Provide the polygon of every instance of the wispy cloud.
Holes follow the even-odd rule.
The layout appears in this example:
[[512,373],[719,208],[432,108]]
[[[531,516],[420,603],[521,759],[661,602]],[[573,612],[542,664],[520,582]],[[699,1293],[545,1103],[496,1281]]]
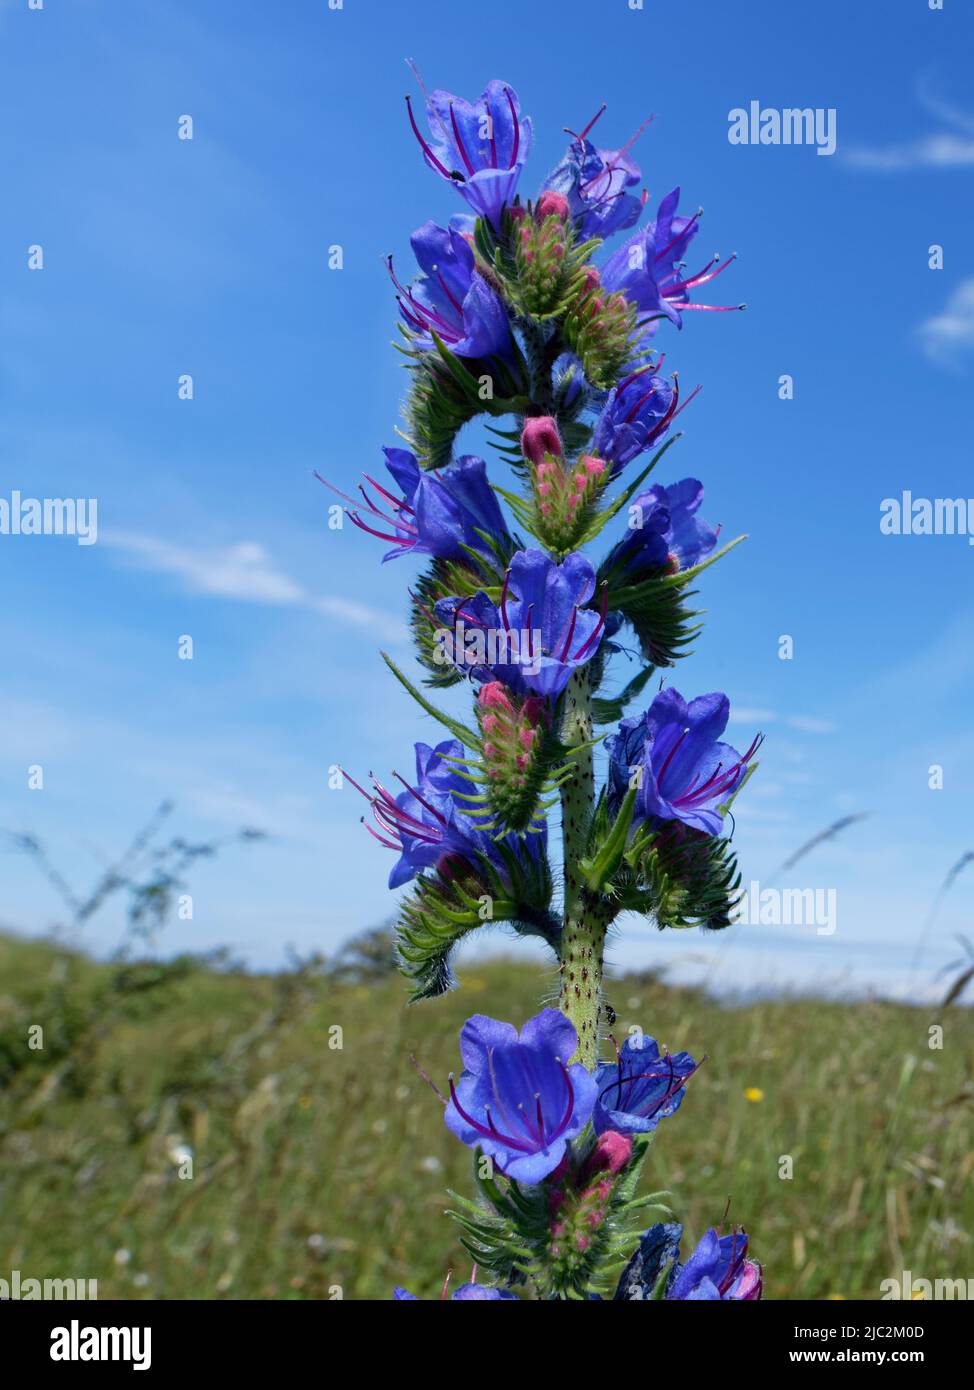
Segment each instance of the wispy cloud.
[[963,281],[954,289],[942,311],[924,321],[918,330],[925,352],[929,359],[941,365],[956,367],[960,365],[960,357],[974,349],[974,276]]
[[179,546],[155,537],[114,531],[101,536],[101,542],[121,552],[141,568],[179,578],[190,592],[257,604],[300,606],[346,624],[367,628],[390,641],[402,641],[406,634],[402,625],[369,606],[335,596],[311,594],[274,564],[264,546],[254,541],[242,541],[219,550]]
[[835,725],[830,721],[812,716],[795,715],[786,717],[784,722],[790,727],[800,732],[811,734],[829,734],[835,731]]
[[830,721],[810,715],[793,714],[781,716],[775,711],[764,708],[756,708],[739,706],[732,709],[729,720],[730,724],[751,726],[757,724],[764,725],[779,722],[799,732],[818,735],[831,734],[835,729],[835,725]]
[[974,166],[974,136],[966,136],[947,132],[925,136],[913,141],[881,147],[853,146],[845,151],[845,162],[857,168],[878,172],[896,172],[919,169],[948,169]]
[[898,172],[912,170],[938,170],[974,167],[974,115],[954,106],[939,90],[931,74],[922,74],[916,83],[917,101],[927,113],[953,129],[932,132],[907,141],[880,146],[849,146],[844,153],[845,163],[872,172]]

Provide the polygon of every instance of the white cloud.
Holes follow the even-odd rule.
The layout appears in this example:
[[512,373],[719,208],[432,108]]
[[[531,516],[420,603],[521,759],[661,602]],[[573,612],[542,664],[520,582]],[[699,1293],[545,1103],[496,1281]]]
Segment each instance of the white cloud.
[[812,716],[796,715],[787,717],[785,721],[790,727],[802,732],[810,734],[828,734],[834,732],[835,726],[832,722]]
[[765,723],[773,722],[777,717],[774,712],[766,709],[742,706],[733,706],[728,720],[732,724],[742,724]]
[[974,137],[949,133],[932,134],[913,141],[882,147],[854,146],[845,151],[845,162],[851,166],[875,172],[896,172],[919,169],[944,169],[970,167],[974,166]]
[[728,722],[734,725],[766,725],[780,720],[787,726],[800,732],[810,734],[827,734],[833,732],[835,727],[831,722],[817,717],[804,715],[790,715],[780,716],[777,712],[763,708],[756,708],[741,706],[732,709]]
[[957,365],[957,358],[974,347],[974,276],[962,282],[952,292],[943,310],[922,323],[918,329],[927,357],[940,364]]
[[939,92],[935,79],[928,73],[920,75],[916,84],[917,99],[926,112],[954,129],[930,133],[909,141],[876,147],[855,146],[845,151],[845,162],[852,166],[875,172],[895,172],[925,169],[946,169],[974,167],[974,116],[955,106]]
[[402,625],[369,606],[335,596],[310,594],[289,576],[275,566],[265,548],[257,542],[243,541],[221,549],[210,550],[176,545],[152,536],[115,532],[101,536],[103,543],[123,552],[145,570],[179,577],[191,592],[259,604],[301,606],[347,624],[367,628],[389,641],[401,641],[406,635]]

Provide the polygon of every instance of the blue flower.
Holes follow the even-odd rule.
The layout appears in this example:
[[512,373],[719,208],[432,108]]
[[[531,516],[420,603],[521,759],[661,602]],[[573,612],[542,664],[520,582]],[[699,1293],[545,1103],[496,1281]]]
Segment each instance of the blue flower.
[[653,372],[651,365],[629,374],[610,391],[595,426],[592,451],[611,465],[610,477],[614,478],[630,462],[662,437],[677,412],[679,393],[676,381],[671,382]]
[[604,106],[586,128],[573,140],[561,161],[549,175],[544,185],[545,189],[560,193],[567,198],[570,214],[582,239],[597,237],[603,240],[618,230],[630,227],[637,221],[643,207],[643,199],[627,191],[640,183],[640,169],[628,152],[641,130],[620,150],[599,149],[585,137],[604,110]]
[[398,292],[398,302],[403,320],[411,331],[415,346],[430,349],[434,347],[433,333],[459,357],[472,358],[498,357],[506,361],[512,360],[515,348],[507,312],[498,294],[475,269],[474,256],[463,227],[465,219],[454,218],[446,230],[430,220],[412,234],[411,245],[423,275],[406,287],[401,284],[394,273],[391,255],[388,261],[389,272]]
[[615,1300],[634,1301],[650,1299],[661,1276],[669,1265],[663,1298],[675,1301],[754,1301],[761,1298],[763,1286],[761,1266],[747,1258],[748,1236],[743,1230],[721,1237],[714,1228],[707,1232],[684,1265],[679,1264],[679,1249],[683,1229],[678,1223],[656,1224],[644,1234],[637,1250],[624,1271],[615,1294]]
[[[516,1295],[505,1289],[495,1288],[469,1282],[458,1287],[453,1293],[450,1301],[484,1301],[507,1300],[520,1301]],[[420,1301],[412,1294],[403,1288],[397,1286],[394,1290],[394,1301]]]
[[740,307],[690,303],[690,293],[711,280],[733,262],[733,256],[715,270],[718,258],[714,258],[695,275],[685,276],[682,269],[683,258],[690,242],[697,233],[699,213],[688,219],[677,215],[680,191],[677,187],[661,201],[656,220],[634,233],[607,261],[600,271],[602,287],[607,291],[623,293],[639,310],[638,324],[644,345],[654,333],[659,319],[665,318],[682,328],[682,312],[686,310],[721,312]]
[[450,1098],[444,1114],[447,1127],[469,1147],[479,1148],[493,1159],[506,1176],[526,1184],[537,1184],[558,1167],[570,1141],[582,1131],[590,1118],[596,1094],[596,1080],[582,1063],[568,1064],[578,1045],[575,1027],[561,1012],[547,1007],[525,1024],[520,1033],[511,1025],[479,1014],[466,1021],[459,1037],[464,1070],[458,1082],[450,1079]]
[[485,1301],[508,1300],[519,1301],[517,1295],[507,1290],[489,1287],[476,1283],[468,1282],[455,1290],[452,1296],[453,1301]]
[[552,370],[552,388],[559,413],[567,418],[573,415],[588,389],[581,363],[573,354],[565,352],[559,355],[554,362]]
[[637,787],[634,823],[676,821],[710,835],[721,833],[722,815],[720,808],[741,784],[749,762],[762,742],[759,734],[743,756],[727,744],[718,741],[728,722],[729,702],[725,694],[717,692],[701,696],[687,703],[675,689],[669,687],[658,694],[646,714],[622,721],[618,733],[605,741],[609,757],[609,804],[618,805],[631,785]]
[[532,692],[557,699],[575,669],[593,658],[604,633],[605,615],[585,606],[595,593],[595,573],[589,561],[579,554],[570,554],[560,566],[540,549],[515,553],[497,606],[482,592],[466,599],[447,598],[435,605],[436,617],[447,626],[448,650],[455,665],[479,680],[498,679],[516,693]]
[[423,471],[414,455],[406,449],[385,447],[386,466],[403,495],[398,498],[369,475],[364,476],[376,496],[374,500],[360,487],[367,511],[363,517],[354,498],[338,493],[354,505],[348,512],[350,520],[364,532],[396,544],[384,557],[385,561],[406,554],[421,554],[471,564],[470,550],[474,550],[490,564],[496,564],[496,552],[487,537],[503,552],[509,548],[510,536],[494,491],[487,479],[485,461],[473,455],[460,456],[440,472]]
[[443,877],[451,877],[458,859],[477,872],[479,856],[487,859],[506,882],[508,875],[501,847],[518,857],[538,860],[546,851],[546,821],[535,821],[531,834],[524,836],[510,834],[497,841],[460,808],[467,802],[458,802],[456,794],[467,794],[470,786],[457,760],[464,759],[464,749],[459,740],[446,740],[434,748],[422,743],[415,744],[416,764],[415,786],[400,779],[405,790],[396,797],[373,776],[373,791],[367,791],[345,773],[351,783],[370,803],[378,830],[366,827],[373,836],[400,856],[389,875],[389,888],[398,887],[427,869],[437,869]]
[[477,102],[472,103],[437,88],[426,99],[429,139],[423,137],[417,124],[410,99],[406,97],[410,122],[428,165],[455,186],[473,210],[499,230],[502,207],[512,204],[520,174],[530,149],[532,128],[530,119],[521,116],[517,94],[505,83],[492,79]]
[[661,1054],[657,1043],[652,1037],[627,1037],[615,1064],[601,1064],[596,1073],[598,1092],[592,1120],[597,1133],[612,1131],[624,1134],[651,1132],[657,1127],[659,1120],[675,1113],[684,1098],[686,1081],[694,1074],[699,1065],[689,1053]]
[[606,568],[620,566],[633,578],[655,569],[677,572],[693,567],[714,549],[719,532],[697,515],[703,499],[703,485],[695,479],[685,479],[669,486],[655,485],[635,498],[630,505],[630,527],[624,539],[613,548],[606,560]]

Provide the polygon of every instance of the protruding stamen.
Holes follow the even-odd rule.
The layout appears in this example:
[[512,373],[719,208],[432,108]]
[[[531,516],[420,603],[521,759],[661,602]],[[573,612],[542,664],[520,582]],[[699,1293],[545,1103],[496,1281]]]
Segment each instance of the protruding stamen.
[[519,151],[520,135],[519,122],[512,94],[510,88],[505,88],[505,94],[507,98],[511,115],[514,125],[514,135],[512,152],[508,168],[513,169],[516,163],[517,157]]
[[457,122],[454,109],[454,103],[450,102],[450,119],[455,142],[459,153],[468,173],[472,175],[475,171],[464,146]]
[[577,605],[573,607],[570,621],[566,637],[560,655],[559,660],[564,662],[568,654],[572,638],[574,634],[578,612]]
[[607,103],[603,102],[600,107],[583,130],[580,135],[576,137],[580,143],[584,142],[589,133],[600,118],[607,108]]
[[690,732],[690,728],[685,728],[676,740],[665,759],[662,767],[656,778],[657,786],[662,794],[662,786],[663,780],[677,752]]
[[405,99],[412,129],[424,153],[445,177],[452,178],[451,172],[439,161],[422,135],[416,122],[411,103],[411,99],[408,94]]
[[580,660],[587,656],[589,648],[596,642],[604,626],[607,612],[607,604],[608,584],[604,580],[600,613],[598,621],[592,633],[587,640],[574,655],[574,660]]

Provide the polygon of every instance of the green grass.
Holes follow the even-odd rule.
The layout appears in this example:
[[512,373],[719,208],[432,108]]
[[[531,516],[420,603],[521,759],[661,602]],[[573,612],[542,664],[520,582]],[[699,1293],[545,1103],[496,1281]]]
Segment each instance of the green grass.
[[[396,1282],[432,1297],[448,1268],[467,1278],[468,1262],[444,1213],[448,1186],[467,1192],[469,1155],[441,1124],[438,1101],[409,1064],[411,1052],[440,1085],[457,1062],[457,1031],[468,1013],[483,1012],[522,1022],[553,983],[534,968],[501,960],[465,969],[460,991],[440,1001],[406,1008],[402,982],[342,986],[319,975],[246,976],[184,963],[169,972],[119,972],[47,946],[0,938],[0,1276],[98,1278],[100,1297],[193,1298],[330,1298],[388,1298]],[[676,1209],[694,1240],[730,1206],[730,1220],[747,1225],[772,1298],[878,1298],[881,1281],[907,1268],[927,1279],[974,1276],[974,1019],[969,1009],[930,1010],[875,1003],[851,1005],[801,1000],[725,1008],[700,994],[629,975],[610,984],[618,1035],[637,1022],[671,1048],[709,1054],[678,1115],[662,1123],[644,1181],[674,1191]],[[195,1175],[181,1179],[173,1155],[180,1144],[192,1147]],[[44,1027],[44,1051],[28,1051],[27,1029]],[[943,1024],[943,1050],[928,1047],[928,1029]],[[793,1158],[793,1179],[778,1177],[782,1154]]]

